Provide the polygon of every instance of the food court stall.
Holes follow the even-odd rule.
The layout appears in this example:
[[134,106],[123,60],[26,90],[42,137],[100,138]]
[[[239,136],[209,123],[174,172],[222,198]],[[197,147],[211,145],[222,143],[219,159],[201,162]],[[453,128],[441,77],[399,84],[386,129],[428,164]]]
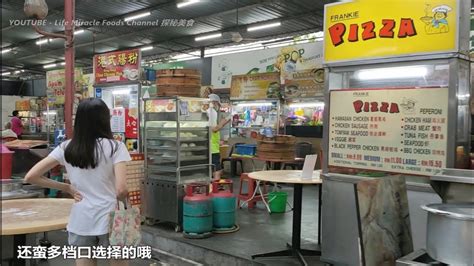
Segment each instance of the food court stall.
[[139,115],[140,105],[141,85],[139,81],[140,77],[140,72],[141,54],[139,49],[131,49],[133,50],[117,51],[94,56],[95,97],[100,98],[105,102],[111,111],[111,127],[115,139],[124,142],[127,146],[128,150],[136,152],[141,150],[139,142],[140,138],[139,127]]
[[232,81],[230,94],[231,104],[231,137],[255,138],[260,131],[265,128],[270,128],[274,134],[278,134],[279,130],[280,116],[280,73],[265,73],[263,74],[237,75],[232,77]]
[[[434,1],[410,2],[411,8],[407,10],[405,2],[391,2],[375,10],[369,1],[330,4],[325,7],[325,46],[326,89],[324,121],[328,124],[324,128],[325,140],[323,144],[323,204],[322,261],[338,264],[357,265],[367,257],[364,253],[364,243],[361,239],[358,193],[353,185],[379,177],[400,174],[406,181],[409,215],[400,226],[407,226],[412,238],[399,245],[414,252],[426,248],[427,213],[419,207],[424,204],[442,202],[430,185],[430,177],[438,174],[446,168],[464,168],[470,144],[470,128],[468,99],[472,91],[469,84],[469,60],[463,51],[467,51],[469,6],[467,1]],[[378,248],[392,254],[398,250],[385,241],[380,241]],[[434,23],[441,14],[448,14],[442,25]],[[359,14],[354,19],[344,20],[342,15],[355,13]],[[380,221],[375,215],[373,221]],[[402,252],[398,256],[408,255]]]

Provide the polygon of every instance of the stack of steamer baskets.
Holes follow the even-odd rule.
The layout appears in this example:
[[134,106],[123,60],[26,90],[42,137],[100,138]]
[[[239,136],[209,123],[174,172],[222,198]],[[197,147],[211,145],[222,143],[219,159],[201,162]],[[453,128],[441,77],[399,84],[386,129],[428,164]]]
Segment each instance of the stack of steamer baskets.
[[201,75],[198,70],[190,69],[165,69],[163,70],[158,70],[156,74],[157,96],[172,96],[195,97],[200,97],[201,79]]
[[274,137],[266,137],[260,134],[257,138],[257,155],[260,159],[269,161],[274,160],[289,161],[293,161],[295,157],[295,147],[296,139],[294,136],[284,135],[278,135]]

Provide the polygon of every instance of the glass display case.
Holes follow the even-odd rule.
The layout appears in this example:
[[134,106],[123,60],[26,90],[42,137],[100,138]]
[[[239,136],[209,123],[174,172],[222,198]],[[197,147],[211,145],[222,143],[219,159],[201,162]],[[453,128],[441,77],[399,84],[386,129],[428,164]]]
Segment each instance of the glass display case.
[[182,220],[181,204],[184,191],[183,188],[185,184],[197,182],[210,182],[212,171],[210,153],[210,135],[207,112],[208,104],[208,99],[173,97],[146,99],[144,105],[144,143],[147,177],[144,183],[145,196],[145,216],[150,219],[175,223],[179,228]]
[[320,98],[313,98],[311,99],[295,99],[287,100],[283,108],[283,112],[285,119],[285,134],[299,137],[322,138],[323,115],[324,109],[324,99]]
[[100,98],[105,102],[111,111],[111,128],[113,133],[114,139],[124,142],[130,152],[141,152],[140,137],[140,124],[139,114],[140,106],[140,101],[141,85],[136,83],[132,83],[130,84],[112,84],[96,85],[95,90],[95,97]]
[[231,133],[230,137],[250,137],[257,134],[261,130],[265,128],[272,128],[274,134],[279,134],[280,116],[280,104],[279,100],[256,100],[254,101],[232,101],[231,120]]

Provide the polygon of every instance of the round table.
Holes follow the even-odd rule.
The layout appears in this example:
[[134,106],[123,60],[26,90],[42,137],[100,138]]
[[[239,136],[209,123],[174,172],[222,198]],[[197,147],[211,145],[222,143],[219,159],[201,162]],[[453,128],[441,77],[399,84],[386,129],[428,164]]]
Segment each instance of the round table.
[[25,265],[25,261],[17,259],[17,246],[24,246],[26,241],[26,234],[44,232],[62,229],[64,229],[68,223],[70,211],[74,201],[73,199],[54,199],[56,198],[46,199],[26,199],[2,201],[2,221],[1,236],[14,235],[14,265]]
[[296,256],[302,265],[307,265],[307,264],[303,256],[320,256],[321,252],[318,250],[307,250],[301,249],[301,225],[302,203],[302,199],[303,185],[318,185],[319,189],[318,228],[318,245],[320,244],[321,228],[321,224],[322,188],[322,179],[320,179],[320,171],[313,171],[313,177],[308,179],[303,179],[301,176],[303,171],[295,170],[278,170],[276,171],[267,171],[253,172],[249,174],[249,177],[258,181],[263,181],[276,183],[293,184],[294,188],[293,218],[292,233],[292,243],[287,245],[287,250],[255,255],[251,258],[264,257],[281,257]]

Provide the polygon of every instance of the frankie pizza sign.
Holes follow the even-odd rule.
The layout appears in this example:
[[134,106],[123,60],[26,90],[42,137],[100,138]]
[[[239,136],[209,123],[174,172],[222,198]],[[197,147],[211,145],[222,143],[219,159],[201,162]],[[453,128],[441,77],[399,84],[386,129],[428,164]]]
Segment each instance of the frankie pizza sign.
[[412,55],[419,54],[428,54],[457,51],[458,21],[458,10],[457,0],[385,0],[381,1],[369,0],[357,0],[350,2],[325,5],[325,33],[324,58],[325,63]]

